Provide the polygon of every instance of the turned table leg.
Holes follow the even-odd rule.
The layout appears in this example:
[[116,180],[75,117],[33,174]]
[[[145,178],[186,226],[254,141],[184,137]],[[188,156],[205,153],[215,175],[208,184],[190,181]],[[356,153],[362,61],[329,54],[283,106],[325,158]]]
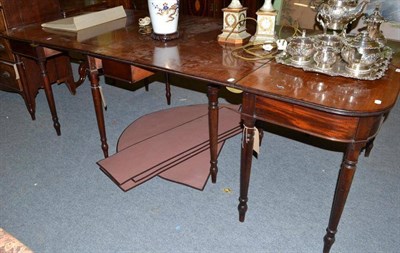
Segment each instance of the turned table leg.
[[254,125],[256,120],[250,117],[243,119],[243,123],[244,131],[242,137],[241,159],[240,182],[240,193],[238,209],[239,213],[239,221],[244,222],[247,209],[249,183],[250,179],[252,160],[253,154],[254,136],[255,130]]
[[104,116],[103,108],[102,104],[102,100],[99,83],[99,74],[98,70],[96,66],[95,59],[92,57],[88,56],[89,72],[89,78],[91,85],[92,94],[94,106],[95,111],[97,120],[101,143],[101,147],[103,151],[104,157],[107,158],[108,156],[108,147],[106,135]]
[[209,110],[208,114],[209,118],[209,129],[210,149],[210,170],[212,183],[216,182],[218,170],[217,162],[218,154],[218,95],[219,87],[211,84],[208,87],[208,96],[209,106],[208,110]]
[[165,82],[166,86],[165,87],[166,91],[166,95],[167,103],[169,106],[171,103],[171,90],[170,85],[169,74],[167,73],[165,73]]
[[365,143],[351,143],[347,145],[347,146],[339,174],[337,183],[330,215],[329,224],[326,230],[326,234],[324,237],[324,244],[323,253],[329,253],[332,246],[335,241],[335,236],[340,219],[345,205],[346,200],[350,190],[352,182],[356,169],[358,158],[362,148],[365,146]]
[[44,88],[46,96],[49,106],[53,121],[53,125],[57,133],[57,135],[61,135],[60,125],[57,114],[54,98],[50,81],[49,79],[47,70],[46,65],[46,60],[44,59],[39,59],[39,61],[38,61],[40,69],[44,84]]
[[244,130],[243,131],[242,137],[240,173],[240,192],[238,209],[239,213],[239,221],[244,223],[246,212],[248,208],[247,204],[248,200],[248,193],[250,178],[252,162],[253,154],[254,136],[255,132],[255,124],[256,120],[253,116],[255,111],[255,96],[248,93],[243,93],[243,100],[241,117]]

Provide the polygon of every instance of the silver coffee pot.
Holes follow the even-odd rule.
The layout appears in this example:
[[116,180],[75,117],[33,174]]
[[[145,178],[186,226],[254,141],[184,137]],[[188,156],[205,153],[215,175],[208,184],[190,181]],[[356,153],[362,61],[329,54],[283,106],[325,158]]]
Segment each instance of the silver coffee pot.
[[376,7],[371,15],[366,15],[365,18],[365,22],[367,25],[367,30],[370,38],[376,40],[380,41],[380,42],[385,44],[386,40],[380,28],[381,24],[387,21],[384,18],[381,14],[379,8],[379,6],[376,6]]

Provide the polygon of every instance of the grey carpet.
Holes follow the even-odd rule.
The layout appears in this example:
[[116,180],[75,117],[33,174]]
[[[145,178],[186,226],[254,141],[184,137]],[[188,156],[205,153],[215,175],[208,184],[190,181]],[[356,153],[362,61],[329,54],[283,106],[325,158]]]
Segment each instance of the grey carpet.
[[[44,92],[40,91],[37,97],[36,121],[31,120],[22,99],[18,94],[0,91],[0,225],[38,253],[74,253],[203,252],[260,252],[270,253],[293,252],[321,252],[337,175],[342,156],[340,147],[309,137],[272,128],[266,133],[259,158],[254,159],[249,196],[249,208],[245,223],[239,223],[237,210],[239,187],[240,136],[227,141],[219,158],[219,171],[217,184],[208,183],[203,192],[156,178],[128,192],[121,191],[96,165],[96,161],[103,159],[89,85],[86,81],[76,96],[71,96],[64,85],[53,86],[61,127],[62,135],[58,138],[53,127]],[[350,195],[340,224],[336,242],[330,252],[351,253],[399,253],[400,239],[400,148],[399,143],[400,107],[398,103],[382,128],[369,158],[361,157]],[[109,109],[105,114],[110,154],[114,153],[119,136],[126,126],[142,115],[167,108],[164,95],[164,85],[156,80],[151,84],[149,93],[141,86],[132,91],[109,85],[103,85]],[[172,106],[207,103],[204,85],[183,79],[182,86],[172,86]],[[238,100],[222,93],[221,103]],[[184,88],[185,84],[196,89]],[[231,192],[223,191],[229,188]]]

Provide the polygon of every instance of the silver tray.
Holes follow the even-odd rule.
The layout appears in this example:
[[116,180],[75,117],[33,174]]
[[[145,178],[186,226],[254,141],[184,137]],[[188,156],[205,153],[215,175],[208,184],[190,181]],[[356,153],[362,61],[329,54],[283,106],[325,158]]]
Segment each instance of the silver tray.
[[331,76],[340,76],[350,78],[365,80],[374,80],[382,78],[387,70],[391,60],[393,52],[391,48],[386,45],[382,51],[382,58],[373,65],[368,73],[358,72],[351,70],[346,67],[347,63],[343,59],[339,58],[333,66],[329,69],[322,69],[317,67],[315,61],[311,59],[310,61],[306,62],[299,63],[292,61],[291,56],[287,53],[283,51],[275,57],[276,61],[281,64],[303,69],[304,71],[308,71],[320,73],[325,74]]

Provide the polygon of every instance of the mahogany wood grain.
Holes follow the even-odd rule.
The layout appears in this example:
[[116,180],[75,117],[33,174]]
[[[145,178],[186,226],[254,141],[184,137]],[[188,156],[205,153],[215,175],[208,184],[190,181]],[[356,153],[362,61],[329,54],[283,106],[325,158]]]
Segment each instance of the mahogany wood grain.
[[299,131],[300,131],[320,137],[338,141],[346,141],[352,138],[357,128],[358,118],[332,114],[325,112],[321,112],[315,115],[315,110],[305,107],[263,97],[256,97],[256,108],[255,112],[256,118],[262,120]]
[[121,5],[126,9],[132,9],[134,8],[132,0],[94,0],[90,1],[80,0],[58,0],[60,3],[60,7],[64,16],[67,17],[73,16],[83,12],[87,12],[103,10],[103,9],[115,7]]
[[46,21],[51,20],[57,19],[62,17],[60,5],[58,0],[32,0],[28,1],[24,0],[1,0],[2,8],[8,11],[4,11],[4,16],[8,25],[8,28],[12,28],[34,23],[38,23]]
[[[167,102],[168,105],[171,105],[171,94],[170,79],[170,75],[167,73],[164,74],[165,78],[165,90]],[[148,90],[148,85],[147,88]]]
[[9,44],[7,40],[2,38],[0,38],[0,59],[2,59],[8,61],[13,61],[14,59],[14,55],[13,55]]
[[366,81],[349,78],[339,77],[332,77],[327,75],[303,71],[302,69],[293,68],[273,62],[262,67],[236,84],[234,86],[258,95],[302,105],[323,111],[332,112],[340,115],[357,116],[379,114],[391,108],[398,95],[398,85],[387,85],[394,83],[400,83],[400,78],[399,74],[395,72],[396,66],[394,62],[398,60],[399,50],[395,48],[397,53],[383,78],[371,81]]
[[214,11],[210,12],[209,9],[209,0],[184,0],[180,2],[180,7],[183,13],[191,15],[202,16],[214,16]]
[[[31,93],[32,89],[33,88],[28,85],[28,79],[25,71],[25,67],[19,55],[16,55],[16,63],[17,69],[20,74],[21,84],[23,92],[21,94],[23,97],[27,108],[29,113],[31,116],[32,120],[35,120],[35,112],[36,108],[35,99],[35,94],[33,97]],[[32,83],[40,83],[35,81]]]
[[212,183],[216,183],[218,170],[217,160],[218,154],[218,95],[219,87],[211,84],[208,87],[208,94],[207,92],[209,103],[209,125],[210,147],[210,165],[211,163],[210,170]]
[[103,151],[104,157],[108,157],[108,147],[106,134],[105,127],[103,108],[102,100],[101,95],[99,81],[99,72],[98,74],[99,69],[96,62],[96,58],[91,56],[87,56],[88,68],[88,73],[91,86],[93,101],[99,130],[101,143],[101,147]]
[[179,27],[181,36],[179,39],[165,43],[153,40],[150,36],[139,34],[138,19],[147,15],[147,12],[134,12],[128,19],[126,28],[120,28],[102,35],[91,38],[81,43],[77,42],[75,37],[66,34],[49,32],[42,29],[39,24],[21,27],[12,31],[5,32],[3,36],[26,42],[34,41],[44,47],[52,48],[62,51],[74,51],[85,54],[89,54],[99,58],[113,60],[130,64],[147,69],[164,71],[170,73],[177,73],[200,80],[209,81],[213,83],[225,85],[230,84],[227,79],[239,80],[264,64],[266,62],[248,62],[231,58],[231,47],[220,45],[215,39],[221,32],[222,20],[204,17],[184,16],[180,17],[180,23]]
[[53,121],[54,128],[56,129],[57,135],[61,135],[60,125],[57,114],[54,97],[52,92],[50,80],[48,76],[48,72],[46,66],[46,59],[41,57],[38,61],[42,76],[44,85],[44,89],[51,113]]
[[105,60],[102,60],[102,67],[104,75],[112,78],[124,81],[130,83],[138,82],[139,81],[154,75],[154,72],[149,71],[144,69],[138,68],[134,66],[126,64],[120,62],[107,59],[103,59]]
[[239,221],[244,223],[246,212],[248,208],[247,204],[248,200],[248,191],[250,179],[252,159],[253,157],[254,133],[256,120],[252,113],[250,113],[255,111],[255,96],[249,93],[245,92],[243,96],[242,110],[241,117],[244,130],[242,137],[241,166],[240,164],[240,192],[238,209],[239,213]]
[[133,9],[133,0],[107,0],[108,7],[113,7],[121,5],[126,9]]

